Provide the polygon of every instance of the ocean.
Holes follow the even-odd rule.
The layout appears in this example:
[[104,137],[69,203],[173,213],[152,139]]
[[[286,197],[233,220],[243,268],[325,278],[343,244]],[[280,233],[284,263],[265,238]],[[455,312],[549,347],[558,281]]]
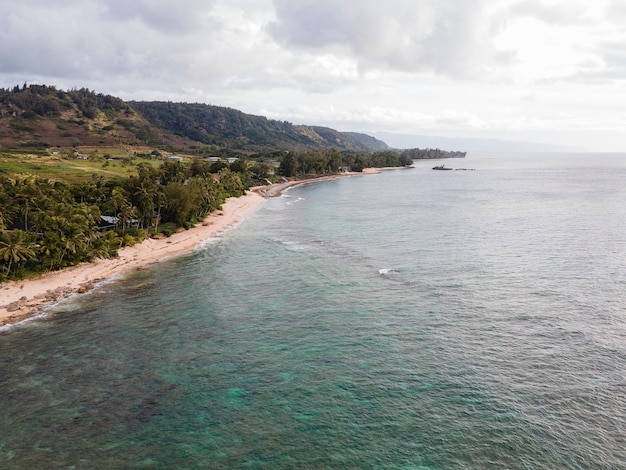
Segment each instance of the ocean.
[[446,166],[473,169],[466,171],[432,171],[433,161],[416,162],[415,167],[298,186],[276,199],[270,199],[237,226],[190,254],[152,265],[54,307],[49,316],[0,330],[0,469],[66,468],[269,469],[626,469],[626,154],[471,155],[445,162]]

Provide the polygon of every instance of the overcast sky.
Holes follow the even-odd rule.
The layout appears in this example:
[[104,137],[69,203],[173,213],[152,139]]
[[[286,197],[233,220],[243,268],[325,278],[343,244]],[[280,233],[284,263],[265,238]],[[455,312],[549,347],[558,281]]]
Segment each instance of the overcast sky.
[[626,0],[144,0],[0,0],[0,86],[9,87],[26,82],[53,85],[63,89],[84,87],[125,99],[199,102],[220,105],[299,124],[326,125],[340,130],[377,131],[457,137],[486,137],[583,146],[591,150],[626,152]]

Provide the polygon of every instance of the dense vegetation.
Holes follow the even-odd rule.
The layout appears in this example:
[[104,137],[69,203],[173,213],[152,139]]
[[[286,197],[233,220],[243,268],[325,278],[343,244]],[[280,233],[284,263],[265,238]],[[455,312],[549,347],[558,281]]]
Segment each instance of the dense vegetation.
[[415,148],[413,149],[409,149],[402,151],[402,154],[414,160],[419,159],[428,159],[451,158],[463,158],[466,156],[466,152],[454,151],[446,151],[438,149],[423,149]]
[[289,177],[293,176],[300,177],[337,173],[343,171],[362,172],[365,168],[380,167],[404,167],[412,164],[412,159],[407,154],[391,151],[384,151],[371,153],[341,152],[335,149],[329,150],[314,150],[296,153],[289,153],[282,157],[279,168],[279,174]]
[[50,85],[25,85],[21,87],[17,86],[12,89],[0,89],[0,146],[4,149],[26,149],[33,151],[58,146],[64,147],[88,145],[92,146],[107,145],[143,145],[156,142],[174,144],[184,147],[185,142],[174,139],[166,132],[162,132],[152,126],[127,103],[120,99],[109,95],[99,94],[84,88],[67,91],[58,90]]
[[162,234],[168,235],[181,227],[188,228],[219,208],[227,197],[243,195],[253,184],[266,184],[279,177],[310,177],[350,170],[361,171],[366,167],[405,166],[412,164],[410,157],[389,151],[366,154],[340,152],[336,150],[319,150],[284,154],[279,162],[250,161],[242,159],[230,163],[194,158],[184,162],[167,160],[157,167],[145,162],[136,164],[137,174],[124,179],[109,179],[94,175],[88,180],[77,183],[50,180],[30,176],[10,178],[0,175],[0,280],[20,278],[28,273],[59,269],[85,261],[115,256],[120,247],[137,243],[147,237]]
[[52,86],[31,84],[27,87],[25,83],[22,88],[16,86],[12,89],[0,89],[0,114],[20,115],[27,119],[37,115],[43,117],[51,117],[60,116],[63,111],[67,111],[76,107],[85,118],[94,119],[100,111],[130,112],[130,107],[123,100],[109,95],[97,94],[84,88],[67,91],[59,90]]
[[234,109],[197,103],[149,102],[130,101],[130,104],[155,127],[168,130],[179,136],[204,144],[235,149],[241,151],[251,151],[256,152],[265,150],[286,149],[336,148],[344,150],[363,151],[386,148],[385,144],[372,137],[354,133],[344,133],[328,128],[316,126],[297,126],[285,121],[271,120],[262,116],[250,115]]
[[105,180],[98,176],[82,183],[72,184],[32,177],[8,178],[0,175],[0,279],[23,277],[26,273],[60,269],[84,261],[114,256],[120,247],[133,244],[158,233],[170,234],[179,227],[187,228],[221,206],[227,197],[242,195],[252,183],[252,173],[242,164],[230,166],[223,162],[212,163],[199,159],[187,164],[169,161],[156,168],[146,163],[138,164],[138,175],[122,180]]
[[223,150],[245,155],[262,151],[327,148],[356,151],[378,150],[387,148],[386,144],[370,136],[356,133],[343,133],[329,128],[310,126],[297,126],[285,121],[271,120],[262,116],[250,115],[234,109],[204,104],[161,102],[126,102],[113,96],[96,93],[85,88],[61,91],[51,85],[25,85],[0,90],[0,144],[5,148],[42,148],[55,146],[112,144],[166,146],[173,151],[186,151],[198,154],[214,153],[224,156]]

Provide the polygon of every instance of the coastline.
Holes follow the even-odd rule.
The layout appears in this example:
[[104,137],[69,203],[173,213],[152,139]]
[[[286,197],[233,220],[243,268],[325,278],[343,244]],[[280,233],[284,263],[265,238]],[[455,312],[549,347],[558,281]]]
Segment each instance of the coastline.
[[[304,179],[287,181],[289,182],[278,183],[268,186],[264,186],[256,188],[255,191],[261,195],[269,198],[276,197],[280,197],[284,191],[292,187],[309,183],[314,183],[332,180],[346,176],[351,176],[359,173],[340,173],[342,174],[329,175]],[[366,172],[370,174],[374,172]]]
[[159,262],[172,257],[193,251],[200,243],[216,236],[239,221],[242,217],[258,207],[265,198],[256,191],[250,191],[243,196],[236,198],[230,198],[222,205],[222,209],[215,211],[192,229],[178,232],[167,238],[149,238],[138,244],[120,249],[116,258],[106,259],[98,259],[90,263],[84,263],[58,271],[48,272],[37,278],[19,281],[9,281],[0,285],[0,327],[21,322],[40,314],[45,308],[74,294],[86,293],[99,283],[119,275],[125,274],[143,266]]
[[291,181],[253,188],[243,196],[236,198],[230,198],[222,205],[222,209],[215,211],[193,228],[178,232],[167,238],[149,238],[138,244],[120,249],[116,258],[106,259],[98,259],[90,263],[84,263],[58,271],[48,272],[37,278],[19,281],[9,281],[0,285],[0,327],[16,324],[37,316],[48,307],[73,295],[87,292],[92,289],[99,283],[130,272],[143,266],[156,263],[166,259],[193,251],[204,241],[215,237],[236,223],[246,214],[259,207],[264,198],[279,197],[287,189],[297,185],[332,180],[346,176],[380,173],[380,168],[369,168],[360,173],[345,173]]

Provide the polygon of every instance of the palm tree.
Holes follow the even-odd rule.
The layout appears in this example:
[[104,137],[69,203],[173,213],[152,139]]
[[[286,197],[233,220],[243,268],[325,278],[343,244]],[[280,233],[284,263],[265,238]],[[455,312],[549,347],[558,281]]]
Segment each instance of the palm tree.
[[15,188],[16,186],[16,191],[15,195],[18,199],[23,201],[24,205],[24,229],[28,232],[28,218],[30,206],[37,198],[38,194],[38,189],[35,182],[32,178],[25,178],[25,179],[16,181]]
[[118,217],[118,212],[122,206],[130,204],[125,194],[123,188],[117,187],[112,190],[111,198],[110,199],[110,203],[113,208],[115,217]]
[[9,222],[6,209],[4,207],[0,206],[0,230],[4,230],[6,229]]
[[137,188],[133,195],[135,199],[138,216],[140,221],[141,227],[149,227],[152,223],[154,216],[155,199],[157,195],[157,188],[155,184],[148,180],[144,180]]
[[61,238],[57,232],[51,230],[45,232],[42,239],[41,246],[39,250],[41,258],[50,262],[48,268],[51,270],[56,268],[60,268],[60,261],[56,261],[62,257],[62,242]]
[[24,232],[20,230],[5,231],[0,239],[0,257],[4,262],[6,266],[7,275],[10,274],[13,263],[17,264],[21,262],[25,262],[36,257],[35,253],[28,244],[24,238]]
[[119,219],[122,223],[122,232],[124,235],[128,223],[132,223],[133,219],[137,215],[134,207],[129,203],[120,206],[117,214]]
[[13,217],[12,217],[15,212],[16,208],[15,200],[13,196],[5,189],[4,185],[0,185],[0,230],[4,230],[11,225]]

